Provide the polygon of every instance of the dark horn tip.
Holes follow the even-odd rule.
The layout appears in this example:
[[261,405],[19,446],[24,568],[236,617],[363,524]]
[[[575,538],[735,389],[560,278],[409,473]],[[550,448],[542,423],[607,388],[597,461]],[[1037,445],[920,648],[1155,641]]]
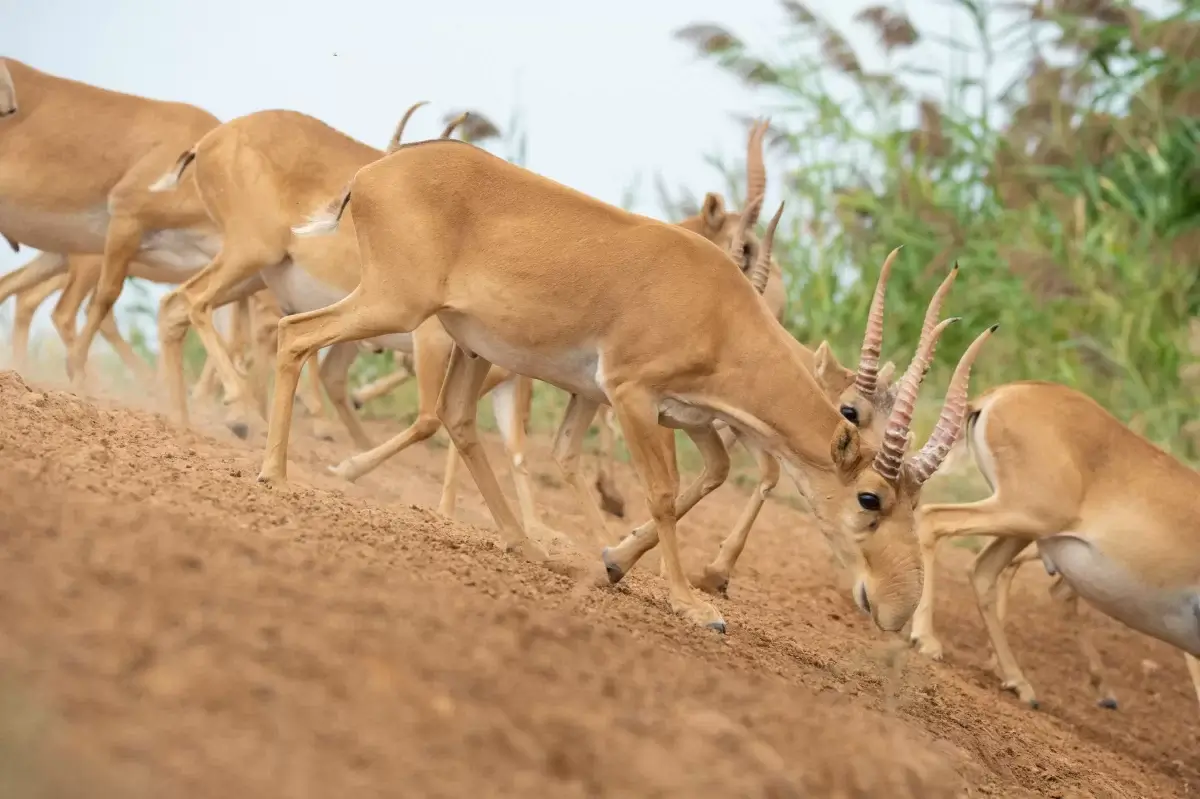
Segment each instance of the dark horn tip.
[[947,321],[951,323],[955,323],[962,320],[962,317],[952,317],[947,320]]
[[997,324],[993,324],[989,329],[989,332],[993,333],[1000,327],[1000,323],[995,323]]
[[959,264],[956,259],[952,268],[952,271],[956,271],[955,272],[959,270]]

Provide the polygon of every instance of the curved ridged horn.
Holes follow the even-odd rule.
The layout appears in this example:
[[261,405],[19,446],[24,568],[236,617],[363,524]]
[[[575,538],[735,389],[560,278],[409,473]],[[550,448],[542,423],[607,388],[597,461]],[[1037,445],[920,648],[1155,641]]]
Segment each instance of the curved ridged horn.
[[747,206],[744,213],[749,216],[749,227],[753,227],[757,223],[761,204],[757,208],[751,207],[751,200],[756,197],[764,197],[767,181],[763,152],[763,142],[770,120],[764,119],[758,121],[752,126],[748,142],[747,159],[747,188],[746,192]]
[[863,399],[870,401],[874,398],[878,384],[879,360],[881,356],[886,286],[894,261],[903,245],[900,245],[889,254],[881,269],[870,308],[855,380],[856,390]]
[[939,418],[927,442],[915,456],[909,458],[908,465],[918,484],[923,484],[943,462],[961,433],[967,414],[969,375],[976,357],[984,342],[998,329],[999,325],[995,324],[979,335],[963,354],[952,376]]
[[770,273],[770,263],[776,229],[784,208],[784,203],[782,202],[768,224],[764,237],[761,242],[757,260],[751,270],[749,278],[752,285],[759,294],[764,294]]
[[399,122],[391,139],[386,149],[386,153],[389,154],[395,151],[399,147],[404,130],[408,122],[415,111],[422,106],[427,105],[429,101],[419,101],[410,107],[405,113]]
[[468,111],[462,113],[449,122],[441,134],[439,138],[444,139],[448,139],[456,129],[470,117],[470,112]]
[[932,328],[928,336],[923,336],[912,361],[901,381],[893,409],[886,426],[882,445],[873,463],[873,469],[890,482],[894,482],[899,478],[907,437],[922,379],[932,360],[937,342],[945,328],[958,321],[960,317],[952,317],[941,322]]

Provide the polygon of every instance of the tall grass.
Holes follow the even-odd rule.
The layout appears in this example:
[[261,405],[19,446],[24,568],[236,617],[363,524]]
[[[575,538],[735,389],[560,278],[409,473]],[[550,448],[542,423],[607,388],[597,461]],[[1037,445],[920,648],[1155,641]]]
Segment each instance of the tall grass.
[[[969,39],[931,43],[904,13],[881,5],[862,10],[855,22],[875,30],[888,68],[871,73],[843,34],[797,0],[784,0],[786,56],[774,60],[756,54],[731,31],[707,23],[689,25],[678,32],[702,57],[743,80],[773,119],[771,145],[789,212],[777,245],[789,293],[788,327],[803,342],[827,339],[845,360],[854,357],[877,271],[887,252],[903,243],[888,294],[886,352],[902,369],[915,341],[928,295],[955,260],[963,267],[946,311],[964,319],[944,336],[926,393],[936,394],[965,345],[988,324],[1002,323],[973,372],[974,393],[1001,382],[1030,378],[1059,381],[1086,391],[1135,428],[1189,460],[1198,456],[1196,436],[1179,434],[1193,415],[1187,367],[1200,353],[1189,347],[1189,326],[1200,306],[1197,268],[1200,257],[1200,23],[1195,5],[1160,16],[1105,0],[1049,0],[1021,7],[982,0],[954,0],[947,5],[968,22]],[[973,72],[963,60],[935,94],[927,91],[917,47],[943,46],[977,55]],[[1021,59],[1017,80],[1006,86],[991,86],[996,52]],[[666,192],[665,203],[676,215],[688,210]],[[720,161],[735,187],[735,169]]]

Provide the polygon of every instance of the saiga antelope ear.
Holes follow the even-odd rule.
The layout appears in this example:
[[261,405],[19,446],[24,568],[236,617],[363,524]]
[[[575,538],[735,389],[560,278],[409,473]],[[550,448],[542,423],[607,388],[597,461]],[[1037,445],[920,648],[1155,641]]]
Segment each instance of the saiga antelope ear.
[[724,225],[726,213],[723,199],[721,195],[713,192],[708,192],[705,196],[701,211],[702,218],[707,227],[714,231],[720,230]]
[[859,461],[861,449],[859,430],[847,420],[841,419],[835,431],[831,444],[831,456],[834,464],[839,473],[845,476],[852,475]]
[[889,387],[890,388],[896,367],[893,361],[887,361],[880,370],[877,376],[878,385]]
[[834,376],[840,374],[842,379],[838,382],[850,382],[853,378],[853,372],[840,364],[827,341],[823,340],[814,353],[813,373],[818,382],[825,386],[835,385]]

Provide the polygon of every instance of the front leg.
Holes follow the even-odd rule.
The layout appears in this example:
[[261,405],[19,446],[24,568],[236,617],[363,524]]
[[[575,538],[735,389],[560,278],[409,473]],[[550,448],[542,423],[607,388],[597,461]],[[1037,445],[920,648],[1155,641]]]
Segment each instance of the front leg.
[[[696,445],[703,459],[703,470],[699,476],[676,500],[674,506],[674,519],[680,519],[702,499],[724,483],[730,470],[730,457],[719,433],[711,425],[701,428],[689,429],[684,431]],[[618,545],[605,551],[610,580],[617,583],[646,552],[658,545],[659,537],[656,522],[651,519],[626,536]],[[667,430],[674,453],[674,431]],[[665,576],[666,564],[664,560],[662,567]]]
[[692,579],[693,584],[710,594],[727,595],[728,585],[733,569],[745,546],[750,531],[766,499],[778,483],[780,472],[779,462],[773,457],[755,446],[752,450],[756,458],[759,472],[759,482],[731,533],[722,543],[716,558],[704,569],[703,573]]
[[[624,384],[610,392],[614,410],[625,436],[633,464],[641,480],[657,533],[656,537],[662,544],[672,610],[693,623],[724,633],[727,626],[716,608],[698,597],[686,579],[680,559],[676,534],[676,493],[678,486],[678,474],[675,458],[674,431],[659,426],[657,408],[653,396],[639,386]],[[605,565],[611,576],[614,569],[621,569],[612,559],[612,550],[606,550],[604,554]],[[712,438],[720,442],[715,432],[708,428]]]
[[468,355],[455,344],[437,405],[437,414],[446,429],[481,493],[500,531],[506,550],[516,552],[530,560],[546,561],[546,554],[526,534],[505,499],[479,439],[476,424],[477,407],[481,388],[491,366],[489,362],[476,355]]
[[114,213],[107,230],[104,253],[99,278],[92,296],[83,328],[68,352],[67,370],[73,389],[77,391],[82,390],[87,356],[92,343],[104,320],[111,312],[128,274],[129,264],[139,249],[145,231],[140,220],[136,216]]
[[602,548],[607,545],[607,530],[604,518],[587,485],[579,472],[580,456],[586,434],[600,405],[579,395],[571,395],[564,416],[555,436],[553,447],[553,457],[565,481],[572,490],[578,504],[583,511],[590,536]]

